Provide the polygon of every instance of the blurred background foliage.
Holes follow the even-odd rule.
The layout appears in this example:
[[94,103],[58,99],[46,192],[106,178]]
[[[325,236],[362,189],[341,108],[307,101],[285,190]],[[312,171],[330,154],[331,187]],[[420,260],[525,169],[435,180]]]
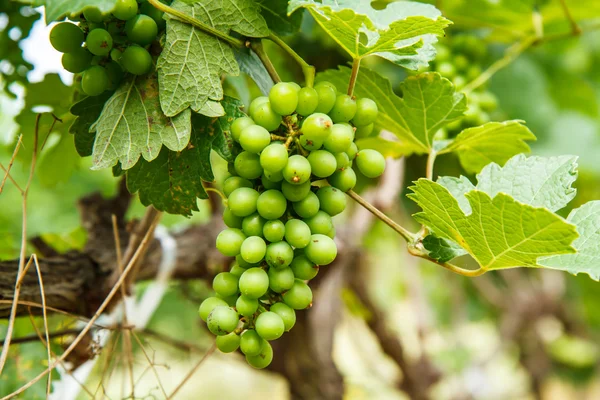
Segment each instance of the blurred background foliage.
[[[442,371],[442,379],[431,392],[434,399],[600,399],[600,289],[587,275],[573,276],[560,273],[532,271],[504,274],[488,273],[483,281],[455,276],[432,264],[422,264],[406,255],[403,242],[384,225],[376,223],[363,241],[368,257],[368,289],[387,317],[389,328],[402,340],[409,358],[427,354]],[[11,173],[17,182],[26,182],[32,153],[36,113],[50,111],[64,119],[51,129],[53,117],[44,114],[39,131],[48,136],[30,191],[28,210],[28,236],[41,236],[60,251],[81,248],[85,242],[75,202],[84,195],[98,190],[108,197],[116,192],[117,182],[108,171],[90,171],[90,160],[79,158],[68,130],[72,79],[62,71],[48,42],[47,31],[38,11],[17,2],[4,0],[0,6],[0,163],[8,165],[20,134],[23,142]],[[531,145],[535,155],[579,155],[578,194],[571,208],[600,197],[600,120],[599,115],[600,63],[600,3],[596,0],[569,0],[565,2],[585,33],[533,46],[492,77],[486,88],[497,98],[498,108],[490,117],[494,120],[523,119],[539,140]],[[481,38],[487,53],[480,63],[484,69],[503,57],[507,49],[539,28],[548,35],[569,33],[570,25],[559,0],[442,0],[434,2],[453,23],[443,43],[451,43],[454,37],[467,33]],[[405,399],[395,386],[402,373],[382,352],[366,325],[369,315],[349,289],[342,294],[346,307],[343,322],[337,331],[334,357],[347,382],[347,399]],[[200,301],[211,293],[203,282],[173,283],[148,328],[195,346],[195,350],[181,351],[148,335],[150,355],[163,382],[178,382],[210,346],[210,339],[195,311]],[[180,399],[288,398],[286,382],[273,373],[253,371],[236,356],[213,354],[180,394]],[[300,32],[285,39],[297,52],[320,71],[348,63],[349,59],[306,13]],[[530,327],[517,327],[519,334],[507,334],[506,321],[536,286],[556,286],[566,318],[540,318]],[[8,365],[0,379],[0,395],[8,394],[42,370],[47,363],[45,349],[38,341],[12,347]],[[9,181],[0,196],[0,259],[18,257],[21,226],[21,195]],[[107,368],[112,377],[104,387],[111,398],[118,398],[124,376],[118,334],[100,357],[117,354]],[[283,80],[303,81],[300,68],[278,48],[267,43],[267,50]],[[162,398],[140,348],[135,347],[135,369],[141,376],[137,391]],[[225,80],[226,94],[241,98],[246,104],[260,92],[247,75]],[[396,89],[409,73],[383,60],[370,58],[364,64],[388,78]],[[167,215],[162,224],[175,228],[208,220],[208,207],[200,201],[200,211],[191,219]],[[405,161],[405,184],[425,174],[425,159],[413,156]],[[436,175],[464,175],[457,160],[447,155],[437,161]],[[408,223],[416,207],[401,194],[394,217]],[[18,320],[14,338],[35,334],[28,318]],[[51,331],[75,326],[71,318],[51,317]],[[45,385],[43,380],[24,396],[28,399],[45,398]],[[524,363],[540,346],[545,357],[541,366]],[[94,388],[104,372],[100,360],[88,386]],[[490,282],[501,299],[499,304],[484,296]],[[129,213],[132,218],[142,215],[144,206],[136,202]],[[33,60],[32,47],[47,58]],[[375,1],[372,6],[383,9],[387,2]],[[534,13],[538,13],[542,24],[536,28]],[[59,352],[62,344],[59,339],[52,350]],[[1,321],[0,336],[7,323]],[[539,377],[531,371],[543,370]]]

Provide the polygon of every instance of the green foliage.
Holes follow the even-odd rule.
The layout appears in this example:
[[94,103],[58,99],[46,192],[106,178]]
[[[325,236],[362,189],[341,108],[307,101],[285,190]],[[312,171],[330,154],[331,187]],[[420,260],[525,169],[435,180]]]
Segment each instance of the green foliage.
[[265,20],[270,30],[275,34],[283,36],[290,35],[298,31],[302,22],[302,12],[295,13],[289,17],[287,16],[288,0],[255,0],[261,8],[261,14]]

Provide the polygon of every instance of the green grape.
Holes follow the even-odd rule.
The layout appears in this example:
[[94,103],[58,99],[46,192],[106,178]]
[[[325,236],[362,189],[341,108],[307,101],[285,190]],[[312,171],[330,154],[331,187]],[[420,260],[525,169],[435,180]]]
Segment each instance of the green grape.
[[240,253],[242,257],[246,262],[251,263],[257,263],[261,261],[264,257],[266,253],[266,245],[265,241],[261,237],[255,236],[251,236],[244,240],[242,244],[240,249]]
[[261,183],[266,190],[280,190],[281,186],[281,182],[275,182],[268,179],[265,172],[261,177]]
[[355,137],[358,139],[369,137],[372,133],[374,129],[374,124],[372,123],[367,125],[361,126],[356,128],[355,133]]
[[210,332],[218,336],[222,336],[227,334],[233,331],[237,327],[239,320],[237,312],[231,308],[227,306],[216,306],[208,316],[207,321],[207,325]]
[[61,22],[54,26],[51,31],[49,36],[51,44],[55,49],[61,52],[66,53],[74,51],[81,46],[84,40],[84,33],[77,25],[67,22]]
[[451,53],[450,48],[449,50],[447,46],[437,43],[436,48],[437,53],[435,58],[436,62],[440,62],[447,61],[451,58]]
[[285,227],[285,240],[292,246],[296,248],[303,248],[307,246],[310,240],[311,235],[311,231],[309,227],[306,223],[301,220],[297,219],[291,219],[286,222]]
[[84,71],[82,77],[81,83],[83,92],[90,96],[95,96],[99,95],[104,92],[107,88],[109,83],[108,76],[105,69],[103,67],[96,65],[97,66],[92,66]]
[[209,315],[217,306],[227,306],[227,303],[223,300],[217,297],[207,297],[201,304],[199,308],[199,314],[202,320],[206,322]]
[[271,267],[268,271],[270,289],[276,293],[280,293],[291,288],[294,282],[294,274],[289,267],[281,268],[278,269]]
[[376,103],[372,100],[368,98],[361,98],[356,101],[357,108],[356,113],[352,119],[353,124],[356,126],[363,126],[368,125],[374,123],[377,117],[378,113],[378,108]]
[[113,9],[112,14],[118,19],[126,21],[132,18],[137,14],[138,10],[138,5],[136,0],[116,0],[115,5]]
[[261,105],[269,102],[269,98],[266,96],[262,96],[255,98],[250,104],[247,115],[253,115],[256,111]]
[[91,64],[92,66],[99,65],[100,65],[100,63],[104,61],[105,57],[101,56],[93,56],[92,59]]
[[255,329],[259,336],[266,340],[273,340],[277,339],[283,335],[285,328],[283,321],[279,315],[273,312],[262,312],[257,318],[255,322]]
[[246,237],[241,230],[233,228],[229,228],[220,232],[216,240],[216,247],[223,255],[232,257],[238,255],[240,251],[241,246]]
[[97,7],[86,7],[83,11],[83,15],[86,21],[94,23],[102,23],[106,18],[107,20],[107,15],[103,14]]
[[257,212],[246,217],[242,221],[242,229],[244,233],[248,236],[262,236],[263,228],[265,221]]
[[240,336],[233,332],[223,336],[218,336],[216,339],[216,346],[221,352],[226,353],[230,353],[235,351],[239,348],[240,342]]
[[342,152],[334,154],[335,159],[336,157],[336,162],[337,170],[343,170],[348,167],[349,167],[351,163],[348,154],[344,152]]
[[296,92],[299,92],[301,90],[301,86],[295,82],[288,82],[288,84],[292,86]]
[[356,161],[358,168],[362,174],[369,178],[375,178],[380,176],[384,172],[385,166],[385,160],[383,156],[378,151],[370,149],[363,149],[357,154]]
[[128,72],[135,75],[143,75],[149,72],[152,68],[152,57],[146,49],[137,45],[133,45],[126,48],[122,54],[120,62],[123,68]]
[[231,267],[229,272],[234,275],[239,279],[239,278],[243,273],[246,270],[238,265],[240,264],[234,263]]
[[344,211],[346,207],[346,195],[341,191],[331,186],[321,187],[317,192],[317,195],[319,199],[321,209],[331,216],[334,216]]
[[238,277],[233,274],[229,272],[221,272],[214,277],[212,284],[213,290],[219,295],[225,297],[232,296],[238,293]]
[[292,184],[283,181],[282,185],[281,190],[287,200],[294,202],[301,201],[310,193],[311,184],[310,180],[300,185]]
[[259,303],[257,299],[251,298],[242,295],[237,298],[236,304],[236,308],[239,314],[243,316],[248,317],[252,316],[258,309]]
[[232,213],[237,216],[241,217],[245,217],[252,214],[256,212],[257,206],[257,201],[260,194],[255,190],[250,188],[242,187],[233,191],[230,195],[228,199],[228,206]]
[[305,134],[301,134],[300,139],[300,143],[303,148],[307,150],[312,151],[320,149],[323,145],[324,141],[323,139],[308,139]]
[[268,190],[259,195],[257,202],[257,209],[259,214],[264,218],[268,220],[278,219],[285,213],[287,206],[287,202],[285,197],[282,192],[275,190]]
[[318,97],[318,104],[314,112],[326,114],[329,113],[334,106],[337,96],[336,90],[334,86],[325,82],[319,82],[314,88],[317,93]]
[[329,113],[333,122],[337,123],[342,122],[349,122],[355,115],[357,111],[357,106],[356,101],[346,94],[342,94],[337,96],[336,101],[332,109]]
[[288,159],[288,149],[284,145],[279,142],[275,142],[270,144],[261,152],[260,157],[260,163],[263,169],[272,172],[278,172],[282,170],[287,165]]
[[476,36],[468,35],[464,40],[464,44],[463,49],[464,53],[468,55],[471,58],[478,61],[482,59],[486,56],[487,52],[487,48],[485,42]]
[[315,234],[311,236],[311,241],[305,249],[305,254],[308,259],[318,265],[326,265],[331,263],[337,256],[337,248],[334,241],[329,237],[322,234]]
[[290,267],[293,272],[295,277],[302,280],[310,280],[314,278],[317,274],[320,268],[310,261],[306,256],[302,254],[295,257],[290,266]]
[[159,31],[164,29],[166,25],[166,22],[163,17],[164,13],[153,6],[147,2],[141,3],[140,10],[141,13],[147,15],[153,19],[157,25]]
[[310,288],[303,281],[296,279],[292,288],[283,294],[283,299],[284,303],[290,307],[295,310],[299,310],[304,309],[310,306],[312,302],[312,292]]
[[264,172],[264,176],[270,181],[279,183],[279,182],[283,181],[283,175],[281,171],[273,172],[274,171],[265,170]]
[[458,54],[453,57],[452,63],[458,71],[464,71],[469,67],[470,63],[469,59],[462,54]]
[[324,144],[325,149],[332,153],[345,152],[354,141],[354,130],[350,124],[344,123],[338,123],[340,124],[335,124],[331,127],[331,131],[329,136],[325,139]]
[[269,286],[269,279],[267,274],[262,268],[254,267],[245,271],[239,279],[239,290],[245,297],[257,299],[264,295],[267,291]]
[[110,53],[110,58],[114,61],[118,63],[120,63],[121,57],[122,57],[122,53],[119,49],[113,48]]
[[218,294],[215,295],[219,298],[220,298],[226,302],[229,307],[234,307],[238,296],[238,294],[230,296],[222,296]]
[[119,64],[113,61],[109,61],[105,66],[105,70],[106,70],[109,82],[109,89],[116,89],[120,83],[123,77],[124,73],[122,69]]
[[272,220],[266,222],[263,227],[263,235],[267,241],[272,242],[278,242],[282,240],[285,234],[285,226],[283,222],[279,220]]
[[307,158],[308,162],[310,163],[312,174],[320,178],[325,178],[329,176],[335,172],[337,167],[336,159],[334,155],[328,151],[324,150],[317,150],[311,152]]
[[313,217],[304,220],[310,228],[312,234],[327,234],[333,227],[333,223],[330,215],[320,209]]
[[482,110],[486,112],[490,112],[494,111],[497,107],[498,105],[498,101],[494,94],[488,91],[481,93],[479,99],[479,106]]
[[264,127],[268,131],[275,131],[280,125],[282,121],[282,117],[278,114],[272,109],[269,101],[268,101],[259,105],[253,110],[251,105],[250,115],[257,125]]
[[235,159],[234,163],[234,167],[237,174],[242,177],[248,179],[255,179],[261,176],[263,172],[263,170],[260,164],[260,159],[258,154],[253,153],[246,151],[242,151]]
[[349,162],[354,160],[355,159],[358,152],[358,148],[356,144],[356,143],[353,142],[350,146],[346,152],[347,156],[348,154]]
[[467,81],[464,76],[460,75],[456,75],[452,80],[453,85],[454,85],[456,90],[461,90],[467,83]]
[[319,113],[312,114],[304,120],[301,129],[302,135],[306,137],[306,140],[319,141],[324,141],[330,134],[331,128],[333,124],[332,119],[325,114]]
[[246,360],[248,364],[252,367],[256,369],[263,369],[270,365],[273,359],[273,351],[271,345],[266,341],[265,341],[259,354],[254,356],[246,355]]
[[235,189],[242,187],[251,188],[254,186],[250,180],[237,176],[233,176],[226,179],[223,184],[223,192],[227,198]]
[[238,118],[232,123],[230,128],[233,139],[237,142],[239,142],[242,131],[246,128],[250,126],[255,125],[254,121],[248,116]]
[[226,226],[230,228],[242,229],[243,220],[244,219],[233,214],[229,208],[225,208],[223,212],[223,220]]
[[334,187],[342,191],[342,192],[346,192],[354,188],[356,184],[357,179],[356,174],[352,168],[348,167],[341,171],[336,171],[333,175],[328,178],[328,182]]
[[317,214],[320,208],[320,203],[318,198],[316,194],[310,191],[307,196],[303,199],[299,201],[293,203],[293,208],[296,213],[299,216],[303,218],[310,218]]
[[240,347],[241,351],[247,356],[255,356],[259,354],[263,348],[264,344],[268,344],[265,340],[261,338],[255,330],[250,329],[243,332],[241,336]]
[[64,68],[66,70],[73,73],[79,73],[83,71],[90,66],[92,58],[92,54],[85,48],[79,47],[71,52],[63,54],[61,61]]
[[288,161],[282,172],[285,180],[290,183],[296,185],[302,184],[306,182],[310,179],[311,171],[311,166],[308,160],[304,157],[300,155],[294,155],[289,157]]
[[290,307],[284,303],[279,302],[274,304],[270,307],[270,311],[280,316],[284,324],[285,331],[290,331],[296,323],[296,318],[295,311]]
[[241,268],[246,269],[256,267],[260,264],[251,264],[247,262],[238,254],[239,255],[235,256],[235,261]]
[[86,40],[87,47],[90,52],[95,55],[101,56],[105,56],[109,54],[113,44],[113,39],[109,32],[104,29],[96,29],[88,33]]
[[308,116],[314,112],[315,112],[319,102],[319,97],[317,91],[313,88],[307,87],[303,87],[298,93],[298,104],[296,110],[297,113],[302,116]]
[[269,100],[273,111],[280,115],[289,115],[293,113],[298,105],[298,91],[292,84],[284,82],[279,82],[272,87],[269,93]]
[[153,18],[143,14],[139,14],[127,21],[125,28],[126,34],[130,41],[140,45],[145,46],[153,42],[157,38],[158,29],[157,25]]
[[267,246],[266,259],[268,265],[275,268],[281,268],[289,266],[293,260],[294,254],[293,250],[289,244],[284,241],[272,243]]
[[252,153],[259,153],[268,146],[271,142],[271,138],[270,134],[266,129],[261,126],[257,125],[250,125],[243,130],[239,138],[239,142],[243,149]]
[[456,70],[454,66],[451,63],[447,62],[442,62],[437,65],[437,71],[443,76],[450,79],[454,77],[456,74]]
[[480,76],[482,72],[481,67],[477,65],[471,65],[468,69],[466,73],[466,77],[469,82],[474,80]]

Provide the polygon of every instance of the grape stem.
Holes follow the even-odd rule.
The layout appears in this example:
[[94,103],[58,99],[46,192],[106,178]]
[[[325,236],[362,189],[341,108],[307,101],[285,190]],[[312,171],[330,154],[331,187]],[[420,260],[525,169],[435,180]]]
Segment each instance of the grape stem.
[[222,192],[215,188],[209,187],[204,187],[204,190],[207,192],[213,192],[220,196],[223,202],[224,206],[227,206],[227,198]]
[[299,55],[286,43],[280,38],[271,32],[266,39],[270,40],[276,44],[286,52],[301,66],[305,79],[305,85],[308,87],[313,87],[314,83],[315,75],[315,67],[309,64]]
[[356,82],[361,60],[361,58],[355,58],[353,61],[351,74],[347,94],[352,97],[353,95],[354,89]]
[[235,47],[242,48],[246,45],[243,40],[230,36],[210,26],[205,24],[197,19],[190,16],[165,4],[162,3],[158,0],[148,0],[149,3],[158,10],[168,14],[203,31],[212,35],[226,42]]
[[281,79],[278,74],[275,68],[263,47],[262,41],[259,39],[257,40],[247,41],[245,45],[253,50],[257,55],[269,74],[272,79],[275,83],[281,82]]

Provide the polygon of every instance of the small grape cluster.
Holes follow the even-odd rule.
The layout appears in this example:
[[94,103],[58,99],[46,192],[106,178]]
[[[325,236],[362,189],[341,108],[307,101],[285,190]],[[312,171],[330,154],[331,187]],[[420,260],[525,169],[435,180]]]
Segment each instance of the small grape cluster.
[[320,266],[331,264],[337,255],[332,218],[346,208],[346,192],[356,185],[356,175],[352,167],[354,161],[362,174],[371,178],[379,177],[385,169],[385,159],[378,151],[366,149],[359,151],[354,141],[356,130],[372,129],[379,110],[376,103],[368,98],[356,99],[345,94],[338,94],[334,85],[325,81],[304,89],[294,83],[280,82],[273,87],[268,96],[256,98],[249,107],[249,115],[235,120],[231,127],[231,136],[243,148],[230,167],[231,176],[223,182],[223,191],[228,203],[222,215],[227,228],[217,236],[216,247],[220,252],[235,259],[229,272],[221,272],[214,278],[213,285],[216,296],[207,298],[200,306],[199,313],[211,332],[217,336],[216,345],[222,352],[232,352],[240,348],[250,365],[260,369],[269,365],[274,355],[269,341],[277,339],[294,326],[296,319],[295,311],[311,307],[313,295],[307,283],[316,276]]
[[116,88],[126,72],[136,75],[146,75],[152,68],[152,58],[147,48],[157,37],[158,33],[166,28],[162,13],[147,2],[138,2],[134,0],[117,0],[111,14],[103,14],[97,7],[86,7],[81,15],[70,16],[74,20],[79,20],[78,24],[62,22],[54,26],[50,34],[50,42],[55,49],[63,53],[62,64],[67,71],[81,75],[81,89],[86,95],[95,96],[102,94],[105,90]]
[[[452,81],[457,90],[461,90],[469,83],[477,78],[482,72],[482,64],[487,54],[487,47],[484,41],[477,36],[464,34],[450,36],[436,46],[437,55],[431,69]],[[490,114],[497,109],[498,103],[494,94],[483,85],[470,93],[468,97],[468,108],[464,117],[451,123],[446,127],[447,131],[442,133],[453,136],[466,128],[482,125],[490,121]]]

